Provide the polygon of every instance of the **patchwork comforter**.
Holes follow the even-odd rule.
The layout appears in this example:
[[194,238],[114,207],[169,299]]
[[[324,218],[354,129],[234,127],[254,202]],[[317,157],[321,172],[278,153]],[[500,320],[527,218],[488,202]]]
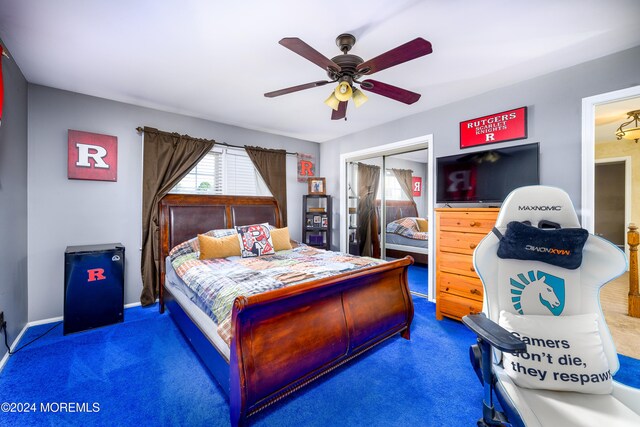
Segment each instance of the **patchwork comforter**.
[[428,240],[428,232],[420,232],[418,224],[416,218],[410,217],[405,217],[407,218],[402,218],[389,223],[386,228],[386,232],[400,235],[411,239],[420,240]]
[[237,256],[219,259],[199,260],[199,249],[197,237],[177,246],[170,252],[170,261],[177,274],[194,293],[198,301],[193,301],[218,324],[218,334],[229,344],[231,340],[231,315],[233,303],[238,296],[248,296],[288,286],[328,277],[382,263],[384,261],[366,257],[358,257],[347,254],[322,250],[303,245],[289,250],[276,252],[276,254],[250,258],[242,258]]

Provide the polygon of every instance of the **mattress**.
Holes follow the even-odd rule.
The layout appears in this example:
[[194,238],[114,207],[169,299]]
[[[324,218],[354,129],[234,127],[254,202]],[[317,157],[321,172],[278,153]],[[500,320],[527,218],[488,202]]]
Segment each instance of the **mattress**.
[[416,247],[426,249],[428,249],[428,240],[421,240],[413,239],[400,235],[392,233],[386,233],[386,240],[385,240],[387,244],[394,244],[408,246]]
[[196,304],[197,298],[195,294],[180,278],[176,273],[168,256],[165,263],[166,267],[165,281],[165,285],[170,291],[181,307],[220,353],[228,362],[230,358],[230,349],[228,345],[217,332],[218,324],[210,317]]
[[231,342],[232,335],[231,315],[234,301],[237,297],[254,295],[288,286],[321,279],[379,264],[382,260],[316,249],[305,245],[259,257],[242,258],[237,256],[223,258],[200,260],[198,242],[196,238],[174,247],[169,256],[174,272],[184,283],[175,285],[186,297],[217,324],[217,332],[227,344]]

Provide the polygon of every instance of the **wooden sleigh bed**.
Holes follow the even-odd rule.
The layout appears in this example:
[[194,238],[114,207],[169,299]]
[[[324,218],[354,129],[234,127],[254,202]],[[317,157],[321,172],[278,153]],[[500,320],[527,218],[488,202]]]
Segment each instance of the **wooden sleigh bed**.
[[267,222],[280,228],[278,205],[271,197],[181,195],[166,195],[160,202],[161,281],[160,294],[160,311],[167,307],[173,319],[187,337],[205,364],[228,395],[232,425],[241,425],[252,415],[334,369],[395,334],[409,339],[414,309],[407,282],[407,268],[413,261],[410,257],[326,278],[236,299],[232,311],[232,339],[227,355],[211,337],[215,332],[215,323],[203,323],[201,314],[193,311],[188,299],[171,290],[165,280],[165,260],[171,248],[201,233],[214,229]]

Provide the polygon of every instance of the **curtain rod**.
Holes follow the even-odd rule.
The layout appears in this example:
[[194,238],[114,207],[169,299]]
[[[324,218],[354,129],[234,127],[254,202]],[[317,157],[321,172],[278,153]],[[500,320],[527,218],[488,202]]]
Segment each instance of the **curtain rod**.
[[[215,144],[226,145],[224,146],[242,149],[246,148],[245,147],[231,144],[225,142],[221,142],[215,141]],[[294,152],[290,152],[286,151],[284,152],[288,155],[296,155],[296,156],[300,153]],[[142,133],[144,132],[144,128],[140,127],[136,127],[136,131]]]

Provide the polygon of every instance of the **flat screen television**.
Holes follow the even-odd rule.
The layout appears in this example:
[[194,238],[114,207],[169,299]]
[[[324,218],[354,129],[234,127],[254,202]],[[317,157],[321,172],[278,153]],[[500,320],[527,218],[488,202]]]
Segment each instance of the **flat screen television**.
[[473,152],[439,158],[436,160],[437,186],[436,203],[500,203],[513,189],[523,186],[539,184],[539,143],[532,143],[504,148]]

